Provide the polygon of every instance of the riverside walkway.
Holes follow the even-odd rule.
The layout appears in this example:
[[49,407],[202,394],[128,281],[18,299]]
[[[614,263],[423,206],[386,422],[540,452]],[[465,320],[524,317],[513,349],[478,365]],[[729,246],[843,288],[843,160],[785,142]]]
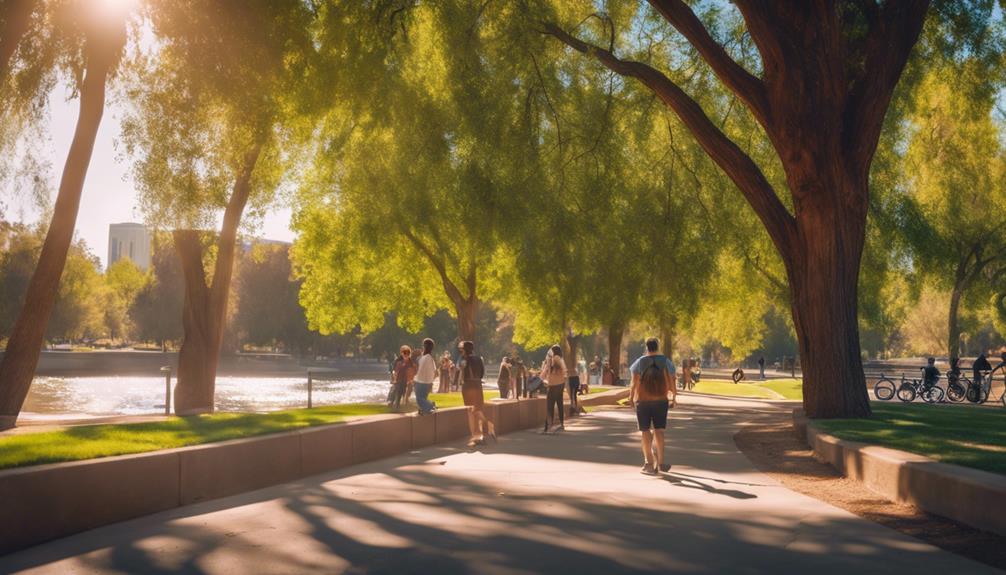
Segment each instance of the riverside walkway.
[[510,434],[474,453],[457,444],[427,448],[412,453],[250,493],[194,505],[98,529],[0,558],[0,572],[59,573],[571,573],[914,573],[999,573],[993,569],[938,549],[811,498],[792,492],[758,471],[735,446],[732,437],[740,425],[778,407],[765,403],[688,395],[673,412],[669,432],[671,472],[658,478],[641,475],[634,414],[626,408],[606,408],[567,423],[566,432],[546,437],[530,431]]

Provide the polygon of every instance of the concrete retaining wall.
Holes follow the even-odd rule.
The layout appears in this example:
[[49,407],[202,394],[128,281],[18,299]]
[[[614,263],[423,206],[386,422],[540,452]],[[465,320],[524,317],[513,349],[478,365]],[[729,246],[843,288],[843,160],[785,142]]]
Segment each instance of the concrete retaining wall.
[[[143,454],[37,466],[0,471],[0,555],[85,530],[205,500],[227,496],[406,452],[411,450],[468,437],[467,410],[463,407],[438,410],[434,416],[399,415],[377,416],[356,421],[264,436]],[[543,425],[545,417],[545,399],[488,401],[485,409],[500,434]]]
[[806,440],[818,459],[830,464],[842,474],[856,480],[890,500],[910,504],[930,513],[949,518],[985,531],[1006,535],[1006,476],[955,465],[941,463],[924,456],[888,448],[840,439],[826,433],[804,417],[801,409],[794,411],[794,427]]

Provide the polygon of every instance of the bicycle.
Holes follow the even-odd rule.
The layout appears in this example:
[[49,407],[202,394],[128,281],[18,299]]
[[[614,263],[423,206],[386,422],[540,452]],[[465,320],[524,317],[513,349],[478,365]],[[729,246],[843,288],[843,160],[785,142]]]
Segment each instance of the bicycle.
[[[986,403],[991,393],[991,389],[995,374],[1002,370],[1006,375],[1006,361],[1004,361],[990,371],[980,371],[978,381],[969,381],[966,393],[966,398],[969,402],[977,404],[982,404]],[[1004,386],[1004,390],[999,398],[999,402],[1006,408],[1006,386]]]
[[938,380],[931,383],[926,381],[925,376],[919,379],[907,378],[902,373],[901,378],[901,382],[897,390],[897,395],[900,400],[907,403],[914,401],[917,397],[921,397],[926,403],[941,403],[946,392],[938,385]]
[[959,373],[948,372],[946,376],[947,380],[946,399],[953,403],[960,403],[966,399],[968,389],[972,383],[967,377]]

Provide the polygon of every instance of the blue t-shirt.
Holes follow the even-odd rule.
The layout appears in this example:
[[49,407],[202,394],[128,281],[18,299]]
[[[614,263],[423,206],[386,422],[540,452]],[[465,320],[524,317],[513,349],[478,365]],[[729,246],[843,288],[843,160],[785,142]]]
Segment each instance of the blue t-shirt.
[[[637,375],[641,374],[641,363],[645,360],[652,360],[659,365],[662,364],[664,368],[672,378],[672,382],[676,372],[676,370],[672,360],[661,354],[654,355],[644,355],[637,359],[630,367],[630,371],[633,375]],[[647,361],[647,367],[650,363]]]

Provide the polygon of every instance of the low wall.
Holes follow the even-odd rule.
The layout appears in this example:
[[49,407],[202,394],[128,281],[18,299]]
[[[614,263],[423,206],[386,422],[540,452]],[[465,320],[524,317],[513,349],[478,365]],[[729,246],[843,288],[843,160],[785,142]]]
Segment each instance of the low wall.
[[824,432],[803,415],[802,409],[795,409],[793,415],[795,428],[813,450],[817,458],[831,465],[842,474],[860,482],[872,490],[893,501],[910,504],[930,513],[952,519],[979,529],[1006,536],[1006,476],[960,466],[941,463],[924,456],[888,448],[840,439]]
[[610,405],[617,404],[620,400],[628,398],[630,390],[629,388],[622,388],[599,393],[580,396],[578,400],[581,406],[589,407],[601,405]]
[[[244,439],[134,455],[37,466],[0,471],[0,555],[74,533],[184,505],[253,490],[425,447],[468,437],[466,407],[441,409],[431,416],[403,415],[377,416],[356,421]],[[501,433],[537,427],[545,421],[545,398],[487,402],[486,412]]]

